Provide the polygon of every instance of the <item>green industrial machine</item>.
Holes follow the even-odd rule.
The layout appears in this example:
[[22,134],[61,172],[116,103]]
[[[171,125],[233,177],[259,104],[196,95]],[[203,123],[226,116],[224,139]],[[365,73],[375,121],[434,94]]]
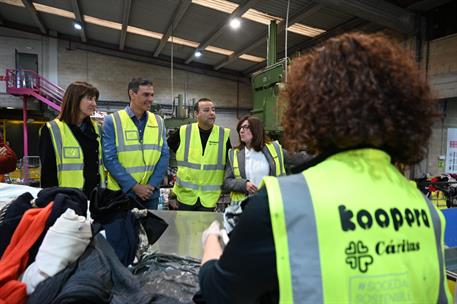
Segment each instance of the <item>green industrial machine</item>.
[[[191,116],[193,109],[193,105],[187,105],[184,103],[184,99],[182,94],[180,94],[173,99],[172,113],[172,117],[164,119],[165,126],[167,130],[173,130],[179,128],[180,126],[195,122],[196,120]],[[176,104],[176,99],[177,101],[177,107]]]
[[[168,133],[167,136],[179,131],[180,126],[196,122],[196,120],[193,116],[193,112],[194,100],[188,105],[184,103],[184,99],[182,94],[180,94],[173,99],[172,110],[172,116],[164,119],[164,123]],[[170,150],[170,154],[169,165],[170,168],[176,168],[177,166],[175,153]],[[177,99],[177,105],[175,104]],[[168,179],[171,180],[171,177]]]
[[267,67],[253,74],[251,80],[253,95],[253,109],[250,113],[260,119],[263,123],[266,131],[271,138],[275,139],[279,139],[282,131],[281,120],[284,105],[279,102],[278,98],[284,79],[284,75],[288,61],[286,58],[276,63],[276,49],[277,25],[275,21],[271,21],[268,32],[267,55]]

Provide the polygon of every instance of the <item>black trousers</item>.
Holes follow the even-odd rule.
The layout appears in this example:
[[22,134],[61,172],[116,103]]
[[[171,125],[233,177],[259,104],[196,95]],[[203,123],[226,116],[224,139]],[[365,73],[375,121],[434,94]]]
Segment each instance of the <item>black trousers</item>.
[[188,205],[183,203],[179,201],[177,201],[178,203],[178,210],[187,211],[206,211],[213,212],[214,210],[214,208],[208,208],[201,205],[200,198],[198,198],[196,203],[193,205]]

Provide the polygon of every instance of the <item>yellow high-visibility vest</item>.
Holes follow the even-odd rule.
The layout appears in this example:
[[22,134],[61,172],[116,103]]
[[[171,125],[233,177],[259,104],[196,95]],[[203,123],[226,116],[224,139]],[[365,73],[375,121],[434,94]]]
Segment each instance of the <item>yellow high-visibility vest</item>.
[[383,151],[372,149],[361,149],[338,153],[300,174],[282,177],[265,177],[263,181],[267,191],[275,247],[280,299],[280,303],[393,303],[451,303],[451,296],[447,286],[443,252],[445,220],[443,216],[418,190],[415,185],[404,177],[390,162],[390,157]]
[[203,206],[209,208],[215,207],[221,193],[221,187],[223,183],[224,173],[226,161],[226,144],[231,130],[214,125],[207,142],[204,155],[203,153],[199,130],[197,122],[180,127],[180,144],[176,153],[176,157],[178,168],[175,184],[173,190],[180,202],[189,205],[194,205],[199,197]]
[[[68,125],[58,119],[55,119],[45,124],[49,129],[56,157],[57,173],[58,183],[59,187],[71,187],[83,189],[84,184],[84,174],[83,176],[84,163],[83,152],[81,147]],[[93,127],[98,136],[97,140],[99,145],[99,164],[100,186],[104,188],[105,180],[105,172],[102,159],[101,132],[101,126],[92,120]]]
[[[111,114],[113,120],[116,142],[118,161],[135,180],[140,184],[146,184],[153,173],[156,165],[160,159],[163,143],[164,122],[162,118],[158,115],[148,112],[147,113],[148,118],[145,127],[142,141],[140,141],[138,130],[131,118],[128,114],[126,110],[121,110]],[[108,171],[108,189],[119,191],[120,187],[114,177]]]
[[[273,160],[275,164],[274,170],[275,174],[274,176],[278,176],[285,175],[284,161],[284,157],[282,148],[280,144],[276,141],[274,141],[265,145]],[[239,149],[233,148],[235,149],[230,149],[228,154],[230,163],[232,167],[233,173],[235,178],[242,178],[240,172],[239,165],[238,156]],[[244,200],[248,196],[244,193],[240,192],[231,192],[230,196],[232,202],[239,202]]]

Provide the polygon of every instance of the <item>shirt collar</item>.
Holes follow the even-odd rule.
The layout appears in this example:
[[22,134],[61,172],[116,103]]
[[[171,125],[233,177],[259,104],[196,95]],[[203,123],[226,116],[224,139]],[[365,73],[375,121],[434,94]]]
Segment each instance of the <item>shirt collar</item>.
[[[131,108],[130,105],[127,105],[125,108],[125,109],[128,114],[130,118],[134,118],[134,117],[136,118],[135,114]],[[142,117],[139,119],[141,120],[145,118],[146,116],[147,118],[147,111],[144,113],[143,113]]]

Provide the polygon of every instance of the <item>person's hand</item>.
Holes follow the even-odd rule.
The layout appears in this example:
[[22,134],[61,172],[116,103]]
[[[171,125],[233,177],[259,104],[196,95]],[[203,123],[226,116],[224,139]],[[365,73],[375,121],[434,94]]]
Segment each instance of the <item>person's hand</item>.
[[207,240],[210,235],[214,235],[218,237],[221,236],[220,224],[219,221],[215,220],[214,220],[207,229],[203,231],[202,236],[202,245],[204,249],[205,245],[205,244]]
[[246,189],[249,194],[254,194],[257,190],[257,188],[252,182],[248,181],[246,183]]
[[7,150],[6,147],[0,147],[0,156],[5,156],[7,154]]
[[149,199],[152,195],[155,188],[151,185],[147,184],[148,185],[136,184],[132,189],[137,196],[142,200],[145,201]]

